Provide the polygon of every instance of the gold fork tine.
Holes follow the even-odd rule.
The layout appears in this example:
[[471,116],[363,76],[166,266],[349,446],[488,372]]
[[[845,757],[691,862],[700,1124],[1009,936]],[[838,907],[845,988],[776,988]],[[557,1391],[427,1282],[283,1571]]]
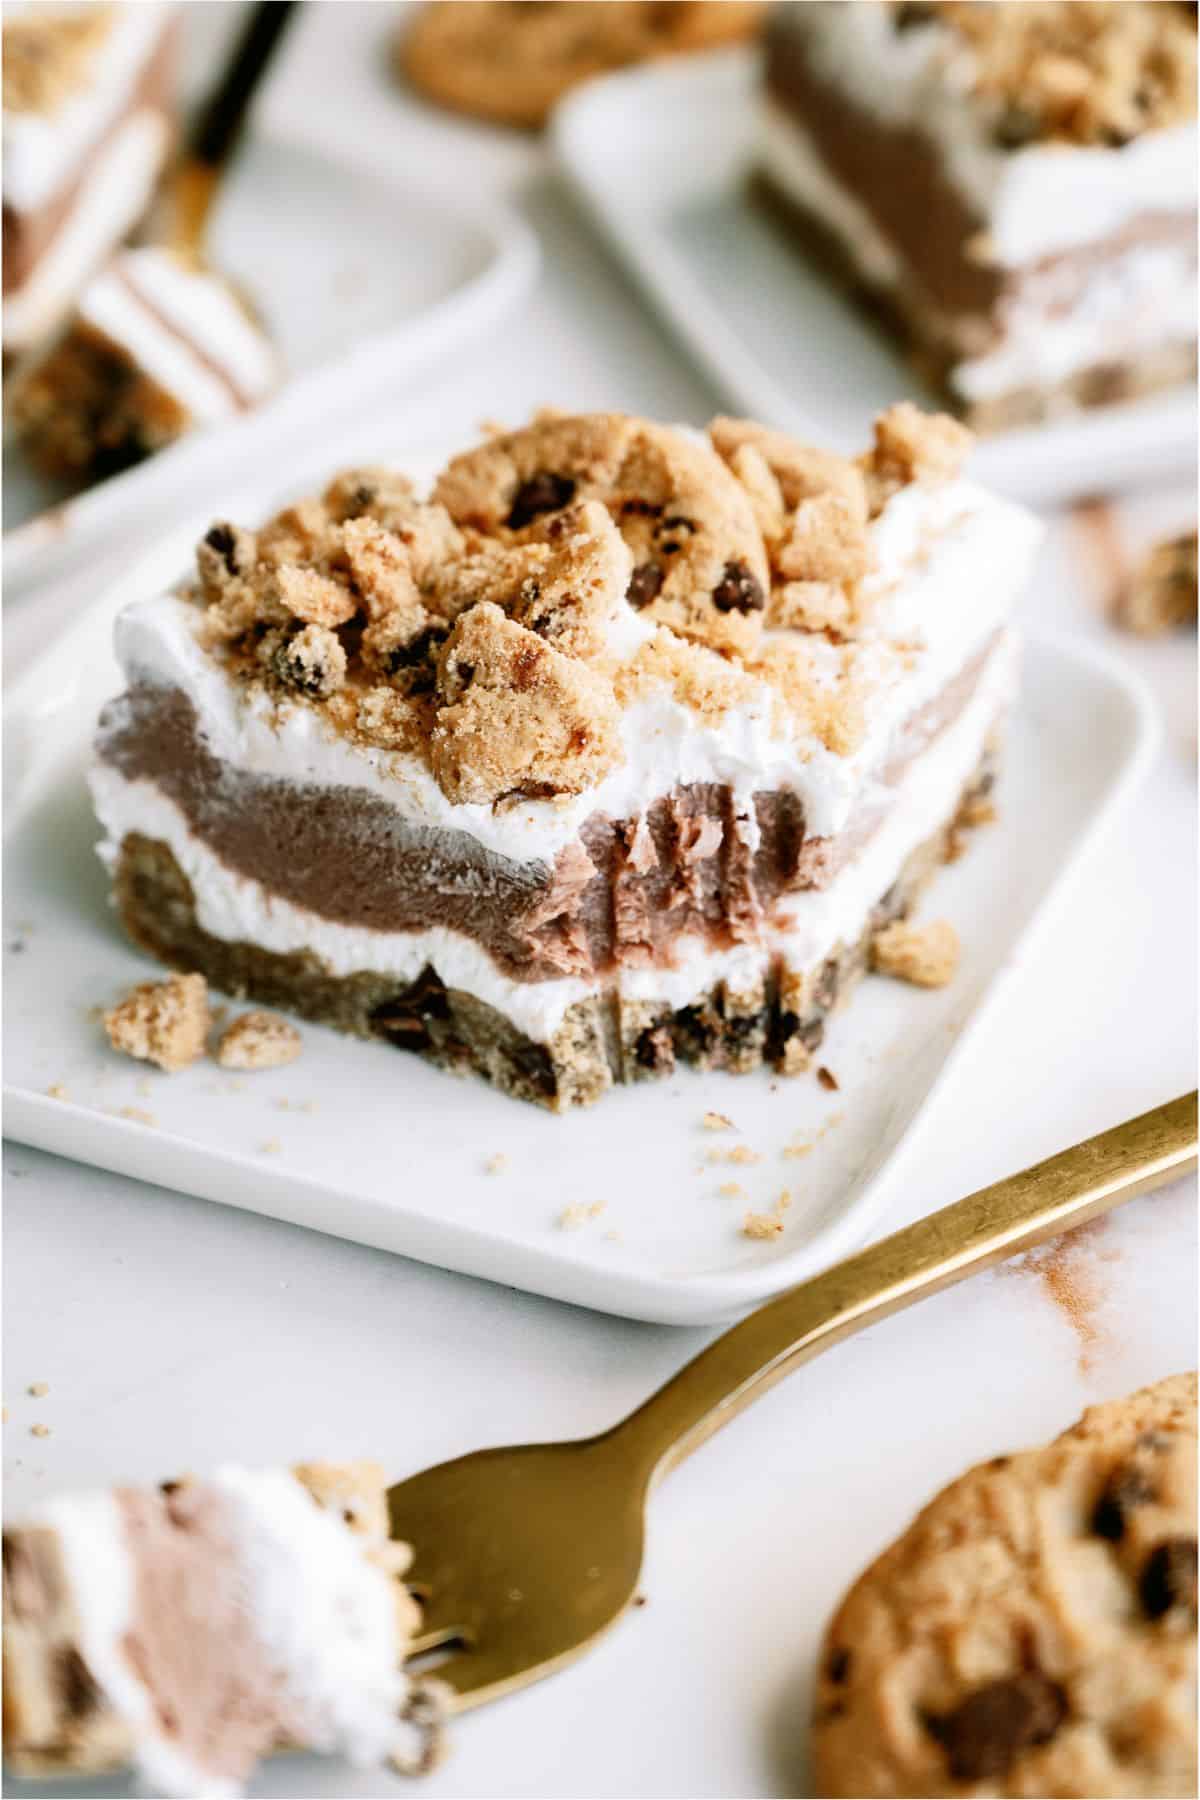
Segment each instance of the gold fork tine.
[[1187,1172],[1196,1163],[1197,1097],[1195,1091],[934,1213],[780,1296],[715,1340],[630,1417],[598,1438],[489,1450],[423,1471],[388,1493],[392,1534],[417,1550],[410,1578],[431,1596],[418,1645],[428,1648],[463,1634],[468,1646],[453,1650],[434,1672],[455,1691],[457,1711],[497,1697],[564,1667],[621,1617],[636,1593],[642,1554],[645,1503],[656,1480],[790,1370],[850,1334],[984,1267],[1016,1254]]

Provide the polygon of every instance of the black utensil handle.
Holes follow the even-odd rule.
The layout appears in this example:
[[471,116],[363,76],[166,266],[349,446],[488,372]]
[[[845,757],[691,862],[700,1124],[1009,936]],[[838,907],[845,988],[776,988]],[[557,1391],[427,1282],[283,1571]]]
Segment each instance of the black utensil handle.
[[240,36],[230,64],[213,94],[209,97],[192,132],[189,148],[189,157],[215,168],[226,159],[243,125],[251,101],[276,46],[297,7],[297,0],[265,0],[253,7],[252,13]]

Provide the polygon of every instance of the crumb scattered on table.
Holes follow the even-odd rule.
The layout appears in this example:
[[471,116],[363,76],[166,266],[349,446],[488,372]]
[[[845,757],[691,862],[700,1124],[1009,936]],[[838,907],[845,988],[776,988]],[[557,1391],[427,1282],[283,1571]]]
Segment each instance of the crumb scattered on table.
[[883,927],[874,935],[871,945],[871,965],[878,972],[925,988],[938,988],[948,984],[956,971],[960,955],[960,942],[956,930],[948,921],[940,920],[921,926],[898,920]]
[[27,1391],[30,1396],[36,1398],[42,1398],[49,1394],[50,1390],[48,1384],[43,1381],[38,1381],[29,1385]]
[[62,1101],[67,1101],[69,1098],[68,1090],[64,1084],[60,1082],[55,1082],[46,1089],[47,1096]]
[[52,1434],[49,1426],[42,1423],[34,1423],[30,1428],[31,1435],[38,1438],[47,1438]]
[[216,1060],[224,1069],[253,1070],[280,1067],[294,1062],[302,1052],[303,1040],[296,1027],[280,1016],[264,1011],[252,1011],[239,1016],[223,1031],[215,1051]]
[[822,1065],[817,1068],[817,1079],[821,1086],[829,1091],[837,1091],[840,1086],[838,1079],[828,1067]]
[[597,1201],[589,1204],[573,1203],[564,1208],[558,1217],[557,1223],[559,1228],[565,1230],[575,1230],[580,1228],[590,1220],[597,1218],[605,1212],[608,1204],[604,1201]]
[[485,1171],[490,1174],[500,1174],[507,1169],[509,1160],[507,1154],[497,1151],[487,1158],[484,1165]]
[[283,1147],[281,1141],[277,1138],[272,1138],[263,1142],[259,1147],[262,1154],[277,1154],[281,1153]]
[[745,1190],[739,1183],[731,1181],[722,1184],[718,1190],[721,1196],[728,1198],[739,1199],[745,1198]]
[[762,1161],[762,1154],[745,1145],[736,1145],[728,1149],[712,1149],[706,1153],[707,1161],[712,1164],[723,1164],[752,1165]]

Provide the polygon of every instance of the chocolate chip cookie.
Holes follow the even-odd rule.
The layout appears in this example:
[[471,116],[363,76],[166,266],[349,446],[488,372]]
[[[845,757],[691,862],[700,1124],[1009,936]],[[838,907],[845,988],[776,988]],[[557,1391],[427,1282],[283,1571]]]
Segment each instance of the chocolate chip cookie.
[[1197,1390],[1195,1375],[1182,1375],[1086,1412],[1079,1423],[1045,1448],[995,1458],[944,1489],[851,1589],[828,1627],[817,1683],[813,1733],[814,1793],[833,1796],[1193,1796],[1197,1793],[1196,1736],[1197,1527],[1196,1522]]
[[423,93],[445,107],[501,124],[537,128],[544,124],[557,101],[572,87],[589,77],[665,54],[714,47],[744,39],[757,29],[767,7],[744,0],[578,0],[551,4],[544,0],[439,0],[423,9],[397,45],[397,68]]

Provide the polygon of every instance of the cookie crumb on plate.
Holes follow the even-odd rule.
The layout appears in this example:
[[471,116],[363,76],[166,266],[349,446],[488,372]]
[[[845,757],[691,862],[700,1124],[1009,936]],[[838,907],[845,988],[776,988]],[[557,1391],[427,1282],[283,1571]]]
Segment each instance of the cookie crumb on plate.
[[171,1073],[187,1067],[203,1053],[209,1027],[206,980],[200,974],[172,975],[163,981],[139,984],[121,1001],[104,1013],[103,1024],[113,1048],[136,1059],[151,1062]]
[[246,1070],[280,1067],[295,1061],[301,1053],[303,1042],[300,1032],[287,1020],[266,1011],[252,1011],[237,1017],[223,1032],[216,1050],[216,1060],[224,1068]]
[[871,946],[871,965],[878,972],[922,987],[937,988],[946,985],[956,972],[960,954],[960,943],[957,932],[948,921],[940,920],[921,927],[898,920],[881,928],[874,936]]

